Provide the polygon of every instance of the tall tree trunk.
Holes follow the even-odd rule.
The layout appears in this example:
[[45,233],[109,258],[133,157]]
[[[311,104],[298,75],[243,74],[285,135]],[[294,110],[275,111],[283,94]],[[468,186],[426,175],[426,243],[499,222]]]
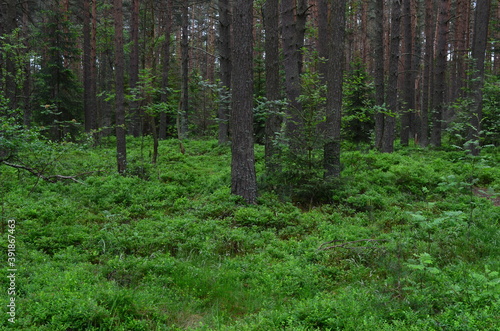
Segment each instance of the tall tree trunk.
[[84,107],[85,129],[86,132],[90,132],[97,128],[96,121],[96,107],[95,96],[96,94],[94,81],[95,77],[93,77],[92,73],[93,66],[92,61],[96,59],[92,57],[92,19],[91,4],[92,0],[85,0],[83,3],[83,36],[84,40],[83,45],[83,69],[84,101],[83,99]]
[[459,97],[463,96],[463,89],[466,77],[465,59],[467,52],[467,41],[469,34],[468,32],[469,28],[469,12],[470,1],[466,0],[457,0],[456,3],[455,19],[453,20],[454,24],[454,34],[452,60],[453,69],[451,80],[452,87],[451,96],[451,101],[455,100]]
[[[131,18],[130,33],[131,41],[130,66],[130,74],[129,83],[130,89],[135,89],[139,80],[139,14],[140,4],[139,0],[132,0],[131,7]],[[134,100],[130,102],[130,114],[131,118],[130,125],[130,130],[133,136],[138,138],[142,133],[142,124],[143,120],[138,101]]]
[[220,77],[222,85],[221,102],[219,103],[218,116],[218,140],[219,144],[226,144],[229,139],[229,121],[230,101],[231,79],[231,28],[230,7],[229,0],[219,0],[219,42],[220,68]]
[[341,121],[342,93],[343,77],[345,61],[344,45],[345,39],[346,18],[345,14],[346,8],[346,0],[333,0],[331,3],[331,39],[329,45],[330,46],[328,63],[329,67],[327,79],[327,96],[326,119],[326,141],[324,147],[324,160],[325,178],[340,177],[341,167],[340,161],[341,143]]
[[442,121],[445,104],[445,93],[447,57],[448,53],[447,37],[449,30],[448,28],[450,11],[450,0],[441,0],[440,3],[437,40],[435,62],[435,77],[434,100],[434,104],[432,116],[433,123],[431,135],[431,144],[437,147],[441,147],[442,131]]
[[[172,0],[163,0],[164,10],[162,18],[164,31],[164,37],[165,39],[162,46],[162,81],[161,85],[163,90],[164,90],[160,97],[160,101],[165,104],[168,103],[168,98],[169,94],[168,90],[169,86],[170,58],[170,46],[172,27],[172,18],[173,4]],[[158,138],[162,140],[167,138],[168,114],[165,112],[161,112],[159,120],[159,129]]]
[[179,139],[183,139],[187,138],[188,130],[188,120],[189,98],[189,36],[188,38],[189,30],[189,5],[187,1],[182,5],[181,19],[182,23],[181,32],[182,30],[181,43],[181,55],[182,59],[181,68],[182,83],[181,94],[181,104],[179,124],[180,125],[179,130]]
[[[280,94],[279,51],[279,0],[267,0],[264,6],[265,47],[266,99],[271,102],[279,100],[281,96]],[[265,129],[265,153],[267,168],[271,173],[275,171],[278,166],[273,160],[275,153],[274,141],[280,128],[282,119],[275,104],[270,107],[271,111],[266,120]]]
[[124,78],[124,71],[123,26],[123,9],[122,0],[114,0],[114,4],[115,48],[115,107],[116,116],[115,114],[116,135],[117,157],[118,173],[123,174],[126,172],[127,164],[126,137],[125,121]]
[[[96,58],[97,60],[97,1],[91,1],[91,22],[90,45],[90,83],[92,92],[91,96],[94,107],[94,119],[92,124],[94,127],[94,129],[99,129],[99,124],[100,110],[97,95],[97,90],[98,76]],[[96,132],[93,139],[97,142],[99,138],[99,134]]]
[[411,113],[414,109],[414,91],[415,89],[413,75],[413,67],[412,63],[413,57],[412,27],[411,4],[411,0],[403,0],[403,19],[404,53],[404,81],[403,85],[404,95],[404,103],[401,112],[401,132],[400,137],[402,146],[406,146],[409,144],[411,120]]
[[322,60],[319,65],[319,69],[322,79],[322,83],[326,84],[326,80],[328,68],[327,60],[329,55],[328,40],[329,35],[328,26],[328,0],[318,0],[318,16],[317,20],[318,28],[318,44],[317,48],[319,56]]
[[389,110],[394,115],[390,116],[385,116],[384,127],[384,133],[382,143],[382,152],[387,153],[392,153],[394,150],[395,126],[395,115],[398,110],[398,71],[400,47],[400,33],[401,11],[401,0],[392,0],[391,26],[390,45],[389,72],[387,95],[387,102]]
[[301,74],[303,65],[303,57],[302,50],[304,46],[304,43],[306,28],[308,12],[308,0],[297,0],[296,11],[296,38],[295,36],[296,42],[297,53],[298,71],[299,75]]
[[281,0],[282,35],[283,53],[284,57],[285,87],[288,100],[289,101],[287,125],[287,135],[292,141],[292,146],[299,138],[299,128],[302,126],[300,116],[301,106],[298,100],[301,88],[300,85],[299,58],[299,53],[297,37],[297,31],[294,12],[295,4],[295,0]]
[[[18,107],[17,96],[17,86],[15,77],[17,76],[16,69],[16,65],[15,61],[14,54],[6,54],[4,59],[5,63],[6,74],[4,77],[6,82],[5,87],[5,95],[9,100],[9,106],[11,109],[15,109]],[[4,6],[6,6],[5,13],[2,13],[2,17],[5,21],[1,23],[4,25],[4,34],[10,35],[17,27],[17,7],[17,0],[6,0]],[[16,41],[12,39],[7,42],[15,43]]]
[[[385,102],[385,94],[384,77],[385,73],[384,66],[384,38],[383,21],[382,19],[384,11],[384,0],[372,0],[370,4],[372,5],[370,19],[371,27],[368,29],[371,33],[370,41],[371,40],[374,58],[374,79],[376,99],[376,105],[382,108]],[[382,146],[384,127],[384,113],[380,110],[375,113],[375,147],[379,150],[381,150]]]
[[477,1],[475,13],[473,38],[471,55],[472,59],[472,83],[471,96],[473,101],[470,126],[468,134],[468,138],[471,142],[469,149],[473,155],[478,155],[480,151],[478,147],[481,132],[482,110],[482,100],[483,96],[482,89],[484,84],[485,64],[486,46],[487,42],[491,3],[491,0]]
[[244,198],[247,203],[256,204],[257,194],[253,132],[253,0],[233,0],[233,39],[238,41],[232,49],[233,64],[232,69],[232,89],[231,124],[232,143],[231,147],[232,153],[231,175],[232,181],[231,192]]
[[[30,98],[32,82],[31,81],[31,65],[30,61],[26,61],[24,66],[25,76],[23,88],[23,96],[24,100],[23,105],[23,125],[28,128],[31,126],[32,116],[31,98]],[[23,6],[23,12],[22,16],[23,24],[23,32],[26,38],[24,43],[26,50],[30,50],[30,42],[28,38],[29,32],[29,2],[25,2],[21,5]]]
[[425,38],[425,46],[424,65],[421,110],[420,119],[421,117],[421,129],[419,142],[422,147],[428,146],[429,142],[429,109],[431,109],[432,103],[432,99],[431,88],[434,77],[433,71],[434,65],[433,66],[434,50],[434,28],[435,23],[434,14],[434,0],[425,0],[425,26],[424,30]]

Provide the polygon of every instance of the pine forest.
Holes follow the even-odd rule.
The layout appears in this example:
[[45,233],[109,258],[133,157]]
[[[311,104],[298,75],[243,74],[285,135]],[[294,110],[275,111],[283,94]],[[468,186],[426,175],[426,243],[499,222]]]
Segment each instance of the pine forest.
[[2,257],[0,330],[235,330],[500,330],[500,0],[18,0],[0,1],[0,249]]

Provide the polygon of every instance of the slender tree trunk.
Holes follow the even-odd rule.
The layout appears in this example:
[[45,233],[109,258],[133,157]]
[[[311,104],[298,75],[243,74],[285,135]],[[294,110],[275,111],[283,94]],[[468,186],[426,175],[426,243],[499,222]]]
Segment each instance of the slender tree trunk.
[[[132,0],[131,7],[131,27],[130,34],[131,38],[130,69],[130,76],[129,83],[130,89],[135,89],[139,80],[139,14],[140,4],[139,0]],[[139,137],[142,133],[142,115],[140,110],[138,101],[130,101],[130,113],[131,117],[130,126],[131,126],[130,130],[134,137]]]
[[[99,126],[100,109],[97,97],[97,88],[98,76],[96,58],[97,60],[97,5],[97,1],[93,0],[91,3],[91,18],[90,51],[90,87],[93,92],[91,94],[92,102],[94,106],[94,111],[93,128],[97,130]],[[96,144],[99,138],[99,134],[96,132],[94,135],[94,140]]]
[[[492,70],[493,70],[492,74],[496,75],[500,75],[500,51],[497,50],[494,54],[494,61]],[[495,14],[494,19],[498,22],[500,22],[500,3],[497,2]],[[497,28],[494,34],[494,38],[493,39],[497,41],[500,40],[500,28]]]
[[440,3],[438,27],[438,33],[436,49],[435,64],[435,77],[434,100],[434,104],[432,117],[433,123],[431,135],[431,144],[437,147],[441,147],[442,127],[442,121],[445,104],[446,78],[446,72],[448,49],[447,40],[450,7],[450,0],[441,0]]
[[400,33],[401,11],[401,0],[392,0],[391,27],[390,44],[389,73],[387,93],[387,102],[389,110],[394,114],[391,116],[385,116],[384,127],[384,134],[382,142],[382,152],[388,153],[392,153],[394,150],[395,126],[395,115],[398,110],[398,71],[400,47]]
[[317,20],[318,28],[318,44],[317,48],[319,57],[324,60],[322,60],[319,65],[319,70],[321,74],[322,82],[326,84],[326,80],[328,68],[327,60],[329,55],[328,40],[329,35],[328,26],[328,12],[329,8],[328,4],[328,0],[318,0],[318,16]]
[[[4,77],[6,81],[5,88],[5,95],[9,100],[9,106],[11,109],[15,109],[18,107],[17,96],[16,72],[16,65],[15,61],[14,54],[7,54],[5,59],[4,57],[6,71],[6,75]],[[6,8],[5,13],[1,14],[5,21],[1,23],[4,25],[4,33],[11,35],[10,34],[18,27],[16,22],[17,18],[17,0],[7,0],[4,5]],[[8,42],[14,43],[14,40],[8,40]]]
[[[164,28],[164,33],[165,39],[162,46],[162,64],[163,62],[162,71],[162,88],[164,91],[161,95],[161,102],[165,104],[168,103],[168,99],[169,93],[167,90],[169,87],[170,57],[170,40],[172,28],[172,13],[173,5],[172,0],[164,0],[164,12],[162,17]],[[166,139],[167,137],[168,114],[165,112],[160,113],[159,126],[159,139]]]
[[424,65],[422,94],[421,119],[420,145],[425,148],[429,143],[429,110],[432,104],[431,91],[432,82],[434,77],[433,73],[434,43],[434,37],[433,28],[435,24],[433,0],[425,0],[425,26],[424,30],[425,38],[425,46]]
[[453,20],[454,24],[454,30],[453,51],[452,55],[453,59],[452,64],[454,68],[451,79],[452,88],[451,95],[451,101],[455,100],[459,97],[463,96],[463,89],[466,77],[465,59],[467,50],[466,45],[468,37],[468,20],[469,22],[468,6],[470,6],[470,1],[466,0],[457,0],[456,3],[455,19]]
[[229,120],[230,102],[231,80],[231,28],[230,7],[229,0],[219,0],[219,43],[220,65],[220,76],[223,90],[222,93],[218,111],[218,140],[219,144],[226,144],[229,139]]
[[[280,75],[279,71],[280,67],[279,62],[279,0],[267,0],[264,6],[265,47],[266,96],[267,100],[272,102],[280,99]],[[274,143],[276,136],[280,129],[282,119],[278,112],[275,105],[270,107],[270,113],[266,119],[265,134],[265,153],[267,168],[272,174],[279,165],[272,161],[276,151]]]
[[484,83],[486,46],[487,42],[491,3],[491,0],[477,1],[477,4],[475,13],[473,39],[471,56],[472,58],[472,84],[471,95],[473,102],[471,117],[471,125],[469,129],[468,136],[469,141],[473,142],[469,148],[473,155],[479,155],[480,150],[478,145],[481,134],[482,108],[482,103],[483,95],[482,90]]
[[92,62],[94,59],[92,56],[92,19],[91,4],[92,0],[85,0],[83,4],[83,36],[84,40],[83,45],[83,71],[84,93],[84,107],[85,129],[86,132],[90,132],[97,128],[96,121],[96,108],[95,95],[96,95],[94,79],[92,70],[93,66]]
[[181,55],[182,59],[181,68],[182,83],[181,94],[181,107],[179,117],[179,130],[180,134],[179,139],[186,139],[188,134],[188,120],[189,98],[189,28],[189,6],[187,0],[182,6],[181,19],[182,23],[181,32]]
[[116,120],[115,118],[116,132],[117,156],[118,172],[123,175],[126,172],[127,164],[126,137],[125,123],[124,76],[123,24],[123,11],[122,0],[114,0],[115,52],[115,103]]
[[[23,88],[23,96],[24,100],[23,105],[23,125],[27,128],[31,127],[32,115],[31,98],[30,98],[32,82],[31,81],[31,65],[30,61],[26,61],[24,66],[25,76]],[[24,43],[26,50],[30,50],[30,42],[28,37],[29,33],[29,2],[25,2],[22,4],[23,10],[22,18],[23,22],[23,32],[26,38]]]
[[326,133],[326,142],[324,146],[324,158],[325,178],[340,177],[341,169],[340,159],[341,147],[341,121],[342,93],[343,77],[345,61],[344,45],[345,41],[346,15],[345,17],[346,5],[346,0],[333,0],[331,3],[331,24],[330,28],[332,37],[330,41],[329,60],[329,67],[327,81]]
[[[370,22],[371,26],[369,30],[371,33],[371,40],[374,58],[374,77],[376,100],[375,99],[376,105],[382,108],[385,102],[385,94],[384,77],[385,73],[384,66],[384,38],[383,21],[382,19],[384,11],[384,0],[372,0],[371,3],[372,7],[370,12],[371,12]],[[381,150],[382,146],[384,127],[384,113],[379,110],[375,115],[375,147],[379,150]]]
[[406,146],[409,144],[411,120],[410,112],[414,110],[414,89],[415,89],[413,77],[413,67],[412,63],[413,57],[412,28],[411,5],[411,0],[403,0],[403,24],[404,46],[404,85],[404,104],[401,111],[401,133],[400,137],[401,141],[401,145]]
[[297,37],[297,31],[294,12],[295,8],[295,0],[281,0],[281,7],[282,33],[283,54],[284,58],[285,86],[287,96],[289,103],[287,125],[287,135],[292,141],[292,145],[294,145],[293,141],[299,140],[299,128],[302,126],[300,116],[301,106],[298,100],[301,88],[300,85],[299,58],[299,53]]
[[308,0],[297,0],[296,11],[296,41],[298,69],[299,76],[301,74],[303,65],[303,57],[302,50],[304,46],[304,41],[306,29],[307,19],[309,7],[308,9]]
[[232,180],[231,193],[242,196],[246,202],[252,204],[256,203],[257,195],[257,189],[255,167],[253,131],[253,0],[233,0],[233,32],[234,40],[238,41],[234,46],[232,50],[232,57],[233,61],[232,72],[232,88],[233,92],[231,112],[231,124],[232,143],[231,147],[232,153],[231,176]]

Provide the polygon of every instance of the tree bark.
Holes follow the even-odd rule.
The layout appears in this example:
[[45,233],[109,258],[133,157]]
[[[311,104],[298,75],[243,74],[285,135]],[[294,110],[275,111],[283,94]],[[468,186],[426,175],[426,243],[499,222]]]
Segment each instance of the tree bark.
[[[163,93],[161,93],[161,102],[165,104],[168,103],[168,98],[169,94],[168,90],[169,86],[170,58],[170,40],[172,29],[172,15],[173,5],[172,0],[164,0],[164,12],[162,17],[164,28],[164,33],[165,39],[162,46],[162,81],[162,85]],[[168,115],[165,111],[160,114],[159,125],[159,130],[158,137],[162,140],[167,138]]]
[[114,15],[115,39],[114,43],[115,47],[115,114],[117,156],[118,173],[122,174],[126,173],[127,163],[126,136],[125,124],[124,75],[123,23],[123,11],[122,0],[114,0]]
[[424,66],[422,90],[422,102],[420,118],[421,118],[421,128],[419,141],[421,146],[425,147],[429,145],[429,110],[432,105],[431,88],[434,77],[433,70],[434,46],[434,37],[433,28],[435,24],[434,13],[434,4],[433,0],[425,0],[425,26],[424,30],[425,38],[425,45]]
[[294,12],[295,8],[295,0],[281,0],[282,35],[284,71],[285,71],[285,88],[288,100],[289,101],[287,125],[287,135],[292,141],[300,139],[299,128],[302,126],[300,116],[301,106],[298,100],[300,94],[300,90],[299,53],[297,37],[297,31]]
[[[265,47],[266,95],[267,100],[271,102],[279,100],[281,96],[280,93],[279,36],[279,0],[267,0],[264,6]],[[271,105],[269,114],[266,120],[265,127],[265,157],[268,170],[272,173],[277,169],[278,165],[273,159],[276,151],[274,143],[277,132],[279,132],[282,120],[281,115],[278,114],[279,109],[275,105]]]
[[333,0],[331,3],[331,38],[329,46],[329,57],[328,61],[329,67],[327,79],[327,94],[326,117],[326,141],[324,147],[324,160],[325,178],[340,177],[341,169],[340,159],[341,147],[341,119],[342,97],[342,91],[345,56],[344,50],[346,19],[345,13],[346,9],[346,0]]
[[329,8],[328,4],[328,0],[318,0],[318,16],[317,20],[318,28],[318,41],[317,48],[319,56],[322,60],[319,65],[319,70],[321,74],[322,82],[326,84],[326,80],[328,68],[327,60],[329,55],[328,40],[329,35],[328,26],[328,12]]
[[218,112],[218,140],[219,144],[226,144],[229,139],[229,120],[230,102],[231,80],[231,30],[230,7],[229,0],[219,0],[219,44],[220,66],[220,76],[222,87]]
[[481,134],[482,108],[482,102],[483,96],[482,89],[484,85],[486,47],[488,34],[488,29],[490,14],[491,0],[477,1],[475,14],[473,38],[471,55],[472,59],[472,82],[471,95],[473,102],[471,116],[471,120],[468,135],[468,140],[472,142],[469,146],[472,155],[479,155],[479,141]]
[[[14,54],[6,54],[4,60],[5,64],[6,74],[4,77],[6,82],[5,87],[5,95],[9,100],[9,107],[12,109],[16,109],[18,105],[17,94],[16,74],[16,65],[15,61]],[[5,13],[2,14],[4,29],[4,33],[10,35],[17,27],[17,22],[16,24],[17,16],[17,0],[7,0],[4,5],[6,8]],[[14,43],[14,40],[10,40],[10,42]]]
[[96,66],[91,62],[95,61],[95,57],[92,57],[92,19],[91,4],[92,0],[85,0],[83,3],[83,36],[84,40],[83,45],[83,71],[84,93],[84,107],[85,129],[87,133],[97,128],[96,100],[95,79],[93,75],[93,66]]
[[[23,88],[23,100],[24,98],[23,107],[23,123],[24,127],[29,128],[31,127],[32,117],[32,111],[31,98],[30,98],[32,82],[31,77],[31,65],[30,61],[26,61],[24,66],[25,76]],[[31,49],[30,42],[28,38],[29,32],[29,2],[25,2],[22,4],[23,10],[22,18],[23,22],[23,32],[26,38],[24,44],[27,50]]]
[[412,28],[411,5],[411,0],[403,0],[403,19],[404,59],[404,103],[401,112],[401,132],[400,137],[402,146],[408,146],[410,137],[411,117],[411,112],[415,109],[414,100],[414,91],[415,89],[413,76],[413,64],[412,66],[413,58]]
[[182,9],[181,18],[182,23],[181,50],[181,55],[182,59],[181,68],[182,81],[181,98],[181,104],[179,124],[180,139],[184,139],[187,138],[188,132],[188,120],[189,98],[189,28],[189,6],[187,1],[182,5]]
[[395,115],[398,111],[398,69],[400,53],[400,33],[401,11],[401,0],[392,0],[391,26],[390,45],[389,70],[388,72],[389,76],[388,80],[387,99],[388,109],[393,114],[389,116],[385,116],[384,127],[384,133],[382,141],[382,152],[387,153],[392,153],[394,150],[395,126]]
[[[370,41],[371,40],[374,58],[374,77],[376,105],[382,108],[385,102],[385,90],[384,77],[385,73],[384,62],[384,38],[383,21],[382,19],[384,11],[384,0],[372,0],[371,3],[372,7],[370,11],[370,26],[369,30],[371,33]],[[381,150],[382,146],[384,127],[384,113],[380,110],[375,113],[375,147],[379,150]]]
[[[131,41],[130,66],[130,74],[129,83],[130,89],[135,89],[139,80],[139,13],[140,5],[139,0],[132,0],[131,7],[131,18],[130,33]],[[142,121],[143,121],[140,110],[138,101],[134,100],[130,102],[130,113],[131,118],[130,125],[130,131],[134,137],[139,137],[142,133]]]
[[303,62],[303,57],[302,50],[304,46],[304,43],[306,28],[308,12],[308,0],[297,0],[296,11],[296,42],[297,54],[298,70],[299,76],[302,72]]
[[242,196],[246,202],[252,204],[256,203],[257,195],[257,189],[255,167],[253,128],[253,0],[234,0],[233,5],[233,32],[234,40],[238,41],[234,46],[232,50],[232,57],[233,61],[232,72],[232,91],[231,122],[230,120],[232,139],[231,149],[232,153],[231,175],[232,181],[231,192],[236,195]]
[[432,116],[433,123],[431,135],[431,144],[436,147],[441,147],[442,131],[442,121],[445,104],[446,73],[448,50],[447,41],[450,6],[450,0],[441,0],[440,5],[438,27],[438,32],[435,61],[435,78],[434,99],[434,104]]

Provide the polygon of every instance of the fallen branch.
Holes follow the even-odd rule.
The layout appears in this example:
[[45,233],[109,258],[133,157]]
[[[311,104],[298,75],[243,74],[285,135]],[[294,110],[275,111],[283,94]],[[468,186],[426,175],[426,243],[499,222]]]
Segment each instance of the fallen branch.
[[361,248],[368,248],[370,247],[363,246],[345,247],[348,245],[361,242],[370,242],[387,241],[389,241],[385,239],[359,239],[361,240],[350,241],[335,245],[324,247],[323,246],[336,242],[342,242],[342,240],[334,240],[321,244],[319,248],[316,250],[326,250],[336,248],[354,249]]
[[86,184],[85,183],[78,180],[75,178],[82,176],[91,174],[97,172],[95,171],[87,172],[74,175],[70,176],[64,175],[45,175],[40,171],[36,169],[23,165],[18,164],[14,164],[6,161],[2,161],[2,163],[8,166],[18,169],[22,169],[27,171],[39,178],[40,178],[48,182],[54,183],[58,181],[59,180],[71,180],[78,183],[82,184]]

